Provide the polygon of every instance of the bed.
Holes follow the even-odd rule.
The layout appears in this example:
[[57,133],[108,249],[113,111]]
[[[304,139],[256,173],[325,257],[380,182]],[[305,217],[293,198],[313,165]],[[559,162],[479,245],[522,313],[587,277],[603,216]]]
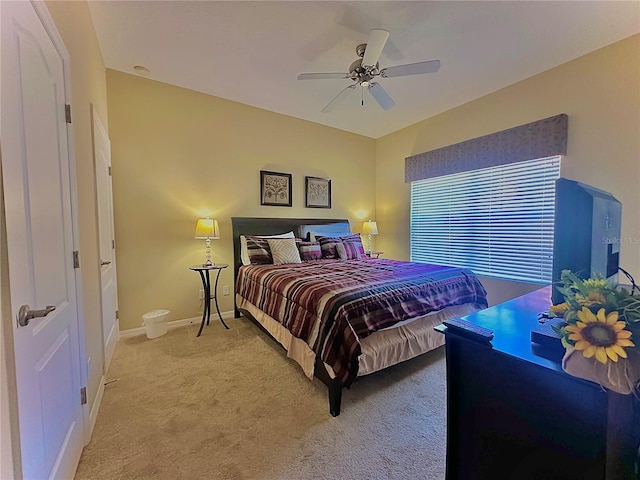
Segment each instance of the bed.
[[[357,239],[353,244],[345,240],[337,251],[324,251],[325,245],[336,246],[327,238],[350,239],[350,223],[343,219],[284,219],[233,217],[235,307],[237,318],[241,313],[277,341],[310,379],[315,376],[328,386],[330,414],[337,416],[340,412],[342,388],[349,387],[359,377],[370,374],[435,349],[444,343],[444,338],[432,329],[446,319],[466,315],[487,306],[486,292],[472,271],[458,268],[362,257],[362,248]],[[286,232],[297,239],[307,239],[313,235],[324,241],[322,253],[344,258],[319,259],[274,266],[267,257],[252,256],[256,264],[248,265],[245,237],[278,235]],[[350,248],[357,244],[360,251],[345,255],[344,247]],[[297,240],[296,246],[306,245]]]

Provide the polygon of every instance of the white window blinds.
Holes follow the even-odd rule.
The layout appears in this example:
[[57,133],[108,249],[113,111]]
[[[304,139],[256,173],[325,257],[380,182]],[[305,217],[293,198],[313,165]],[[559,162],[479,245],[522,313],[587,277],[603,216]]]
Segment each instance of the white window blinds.
[[520,162],[415,181],[411,183],[411,261],[441,264],[469,268],[478,275],[538,283],[551,283],[554,225],[555,181],[560,175],[560,156]]

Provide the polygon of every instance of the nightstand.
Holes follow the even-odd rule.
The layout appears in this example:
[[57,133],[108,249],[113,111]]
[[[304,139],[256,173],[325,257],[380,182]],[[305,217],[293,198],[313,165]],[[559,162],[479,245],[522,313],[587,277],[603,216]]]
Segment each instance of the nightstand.
[[[200,275],[202,281],[204,292],[203,305],[203,315],[200,327],[197,336],[201,335],[205,322],[208,326],[210,322],[211,302],[213,298],[219,319],[223,326],[227,329],[229,328],[224,321],[220,312],[217,297],[217,289],[219,277],[222,270],[229,266],[226,264],[216,264],[211,266],[197,265],[189,267],[190,270],[197,271]],[[212,296],[211,289],[210,276],[209,271],[217,271]]]

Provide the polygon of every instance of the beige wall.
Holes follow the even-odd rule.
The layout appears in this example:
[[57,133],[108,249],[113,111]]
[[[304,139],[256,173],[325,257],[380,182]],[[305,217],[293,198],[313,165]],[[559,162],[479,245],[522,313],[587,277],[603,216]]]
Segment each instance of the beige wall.
[[47,6],[70,55],[72,122],[74,134],[77,183],[78,211],[80,242],[80,258],[82,281],[82,301],[84,316],[85,347],[88,365],[88,401],[92,405],[104,372],[103,345],[101,313],[100,272],[97,227],[96,192],[90,114],[90,104],[94,104],[102,122],[107,127],[107,106],[105,68],[87,3],[75,1],[48,1]]
[[[404,182],[404,167],[405,157],[562,113],[569,115],[568,152],[562,163],[562,176],[584,182],[613,193],[623,204],[621,263],[637,280],[640,276],[640,35],[636,35],[476,100],[381,138],[376,141],[376,207],[379,232],[378,247],[393,258],[409,259],[410,186]],[[532,285],[496,280],[485,280],[492,305],[531,290]]]
[[[113,179],[119,303],[122,330],[140,327],[143,313],[163,307],[171,311],[169,321],[197,317],[202,313],[198,293],[201,288],[199,275],[187,267],[204,261],[204,242],[193,238],[197,218],[208,213],[219,221],[222,239],[212,241],[212,256],[216,263],[232,263],[233,255],[230,216],[325,218],[350,218],[355,232],[360,230],[362,217],[374,216],[375,140],[368,138],[113,70],[107,70],[110,135],[112,146]],[[293,208],[260,206],[259,193],[259,170],[271,170],[293,174]],[[304,175],[332,178],[333,209],[304,208]],[[223,312],[233,310],[232,296],[223,296],[220,288],[219,304]],[[233,293],[233,271],[229,268],[220,276],[220,287],[228,284]]]

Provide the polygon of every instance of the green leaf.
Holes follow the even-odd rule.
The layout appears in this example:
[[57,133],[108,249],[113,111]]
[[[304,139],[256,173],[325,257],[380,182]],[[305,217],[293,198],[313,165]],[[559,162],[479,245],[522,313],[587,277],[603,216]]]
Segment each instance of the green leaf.
[[640,322],[640,298],[630,296],[625,299],[621,303],[620,313],[628,323],[633,323]]
[[578,320],[577,311],[577,309],[572,309],[565,312],[565,316],[564,318],[566,323],[571,324],[576,324]]

